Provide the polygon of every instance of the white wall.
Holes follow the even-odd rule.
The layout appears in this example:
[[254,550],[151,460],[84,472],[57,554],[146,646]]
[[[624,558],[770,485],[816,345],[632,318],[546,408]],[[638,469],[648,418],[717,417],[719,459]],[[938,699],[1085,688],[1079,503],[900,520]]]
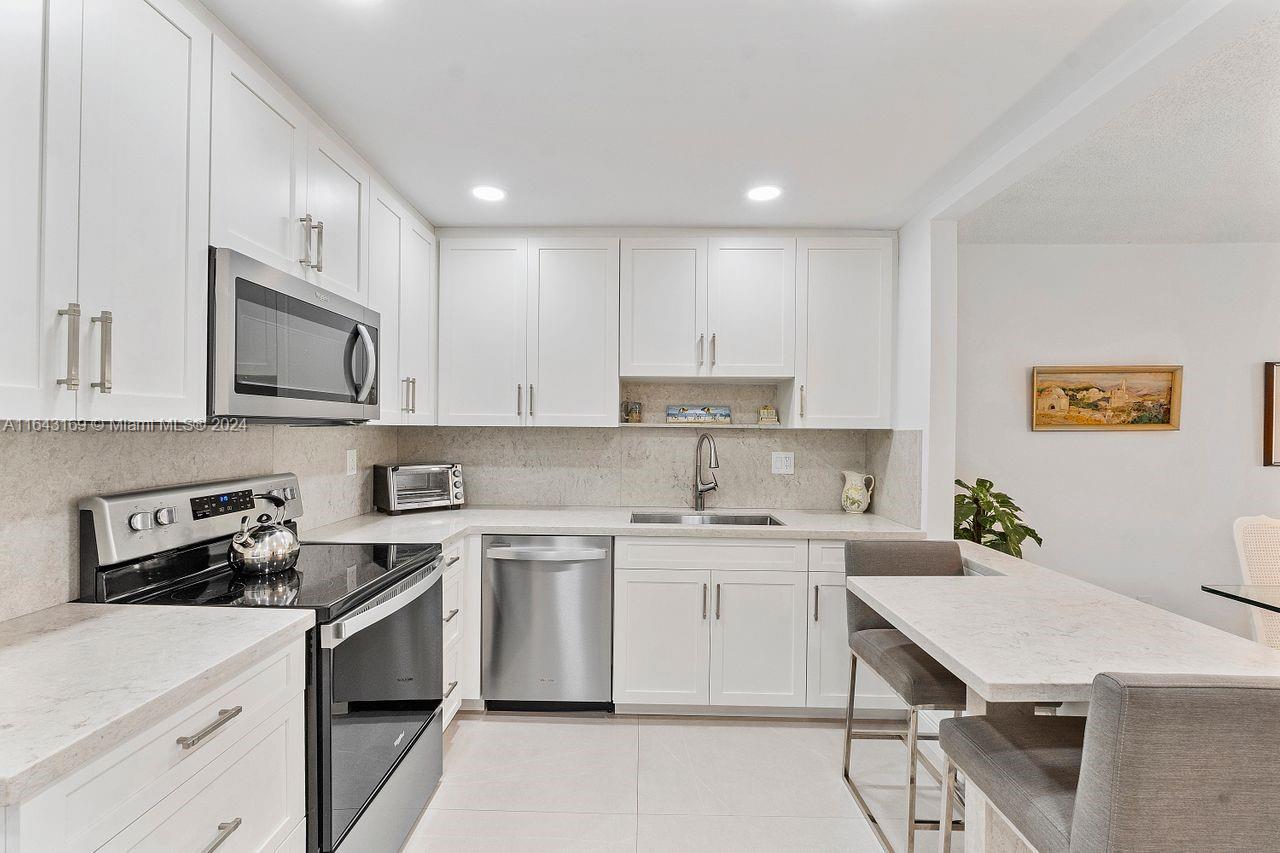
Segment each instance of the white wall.
[[[1280,470],[1261,466],[1263,361],[1280,359],[1280,244],[1220,244],[1212,245],[963,245],[960,252],[957,470],[960,478],[989,477],[1012,495],[1047,541],[1042,551],[1031,545],[1026,557],[1126,594],[1150,596],[1155,604],[1230,630],[1247,632],[1245,608],[1201,592],[1202,582],[1233,582],[1238,576],[1230,525],[1236,516],[1263,513],[1280,517]],[[1029,368],[1035,364],[1164,363],[1185,365],[1181,430],[1174,432],[1031,432],[1028,425]]]

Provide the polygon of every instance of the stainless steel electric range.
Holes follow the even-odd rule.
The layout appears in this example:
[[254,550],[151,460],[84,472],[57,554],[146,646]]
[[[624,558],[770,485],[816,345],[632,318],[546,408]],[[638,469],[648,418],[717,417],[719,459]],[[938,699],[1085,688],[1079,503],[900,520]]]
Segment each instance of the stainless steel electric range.
[[442,645],[441,550],[440,545],[328,544],[303,542],[294,568],[262,576],[239,575],[228,565],[228,545],[244,519],[253,522],[268,507],[261,494],[284,499],[284,522],[294,528],[303,511],[300,487],[294,474],[187,485],[87,498],[80,502],[81,572],[82,600],[128,604],[308,608],[315,612],[317,625],[308,636],[307,676],[308,750],[308,851],[397,852],[439,783],[442,770]]

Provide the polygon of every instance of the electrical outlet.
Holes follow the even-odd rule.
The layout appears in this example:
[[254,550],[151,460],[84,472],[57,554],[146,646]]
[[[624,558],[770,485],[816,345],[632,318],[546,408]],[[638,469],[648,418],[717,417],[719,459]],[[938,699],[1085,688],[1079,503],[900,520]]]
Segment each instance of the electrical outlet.
[[346,475],[355,475],[357,472],[357,451],[354,449],[348,449],[346,452]]
[[795,473],[794,462],[794,452],[771,452],[771,469],[773,474],[793,475]]

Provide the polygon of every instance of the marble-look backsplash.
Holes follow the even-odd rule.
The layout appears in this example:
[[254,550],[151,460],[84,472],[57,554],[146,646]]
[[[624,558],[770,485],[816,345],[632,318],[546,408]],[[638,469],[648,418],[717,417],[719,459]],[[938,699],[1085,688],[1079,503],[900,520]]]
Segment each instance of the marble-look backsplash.
[[[253,426],[234,432],[0,432],[0,593],[0,621],[78,597],[78,500],[87,495],[287,471],[297,473],[303,493],[305,513],[299,524],[304,530],[368,512],[372,501],[372,465],[395,461],[397,454],[396,430],[384,427],[309,427]],[[345,474],[345,452],[351,448],[357,449],[358,474]]]
[[[690,506],[697,430],[642,426],[614,428],[523,428],[464,427],[406,428],[400,435],[401,462],[449,461],[463,464],[469,503],[475,505]],[[707,508],[740,508],[839,509],[844,469],[873,474],[878,482],[871,510],[901,523],[919,524],[919,432],[721,428],[711,431],[719,449],[718,490],[707,495]],[[795,475],[771,474],[772,451],[795,452]]]

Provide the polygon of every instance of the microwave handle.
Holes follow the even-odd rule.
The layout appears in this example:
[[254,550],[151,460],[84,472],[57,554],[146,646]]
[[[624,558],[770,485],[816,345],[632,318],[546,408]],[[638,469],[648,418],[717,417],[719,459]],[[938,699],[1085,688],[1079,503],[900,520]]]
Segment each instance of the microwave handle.
[[364,324],[356,323],[355,328],[363,343],[367,361],[367,368],[356,398],[356,403],[365,403],[372,389],[377,373],[377,355],[376,348],[368,329]]

